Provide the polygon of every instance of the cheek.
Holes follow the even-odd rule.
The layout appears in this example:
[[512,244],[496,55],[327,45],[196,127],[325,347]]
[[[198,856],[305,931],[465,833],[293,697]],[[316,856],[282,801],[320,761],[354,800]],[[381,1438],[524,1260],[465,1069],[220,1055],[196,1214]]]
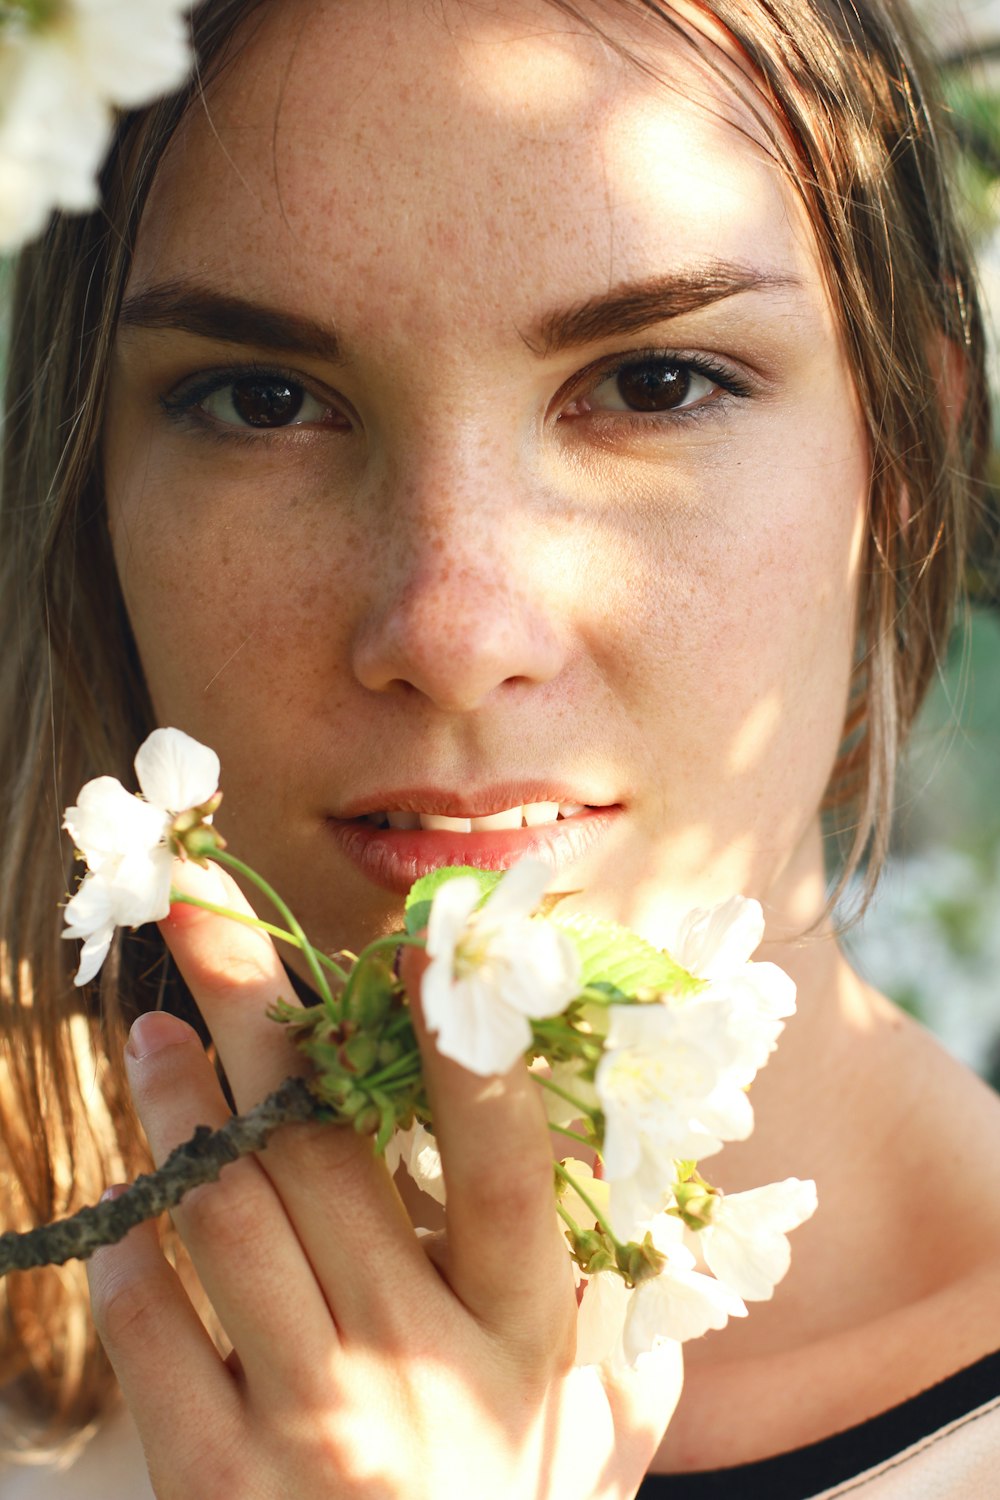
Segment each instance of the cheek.
[[642,665],[634,675],[633,706],[650,727],[645,740],[660,769],[664,786],[693,815],[718,823],[710,809],[725,804],[734,824],[753,806],[800,821],[816,811],[840,740],[853,656],[855,602],[864,529],[867,477],[863,447],[844,444],[835,460],[821,449],[818,461],[801,473],[790,464],[759,462],[728,470],[713,499],[706,491],[701,513],[667,519],[636,540],[625,568],[643,582],[632,594],[618,651]]
[[295,704],[300,718],[305,704],[321,696],[327,716],[337,712],[332,664],[342,651],[364,541],[342,526],[333,538],[314,504],[300,498],[285,480],[272,507],[259,503],[270,491],[264,482],[254,488],[254,508],[242,503],[237,492],[226,496],[213,489],[210,504],[200,495],[198,473],[134,463],[109,470],[108,504],[115,558],[129,614],[159,723],[178,724],[221,750],[229,743],[245,744],[246,733],[264,734],[268,722],[281,722]]

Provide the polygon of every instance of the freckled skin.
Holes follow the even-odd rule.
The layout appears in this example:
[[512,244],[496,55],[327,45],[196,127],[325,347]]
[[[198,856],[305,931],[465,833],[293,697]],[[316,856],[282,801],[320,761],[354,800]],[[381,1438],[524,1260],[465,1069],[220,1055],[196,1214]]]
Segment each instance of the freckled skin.
[[[130,333],[120,339],[107,426],[107,507],[120,575],[160,723],[176,724],[217,747],[224,766],[222,826],[239,853],[269,874],[324,943],[353,946],[398,917],[398,900],[374,888],[331,846],[324,819],[367,790],[418,781],[454,787],[506,777],[560,777],[626,809],[614,836],[565,880],[589,905],[661,935],[676,908],[743,890],[782,910],[805,874],[818,879],[815,817],[842,728],[867,477],[866,451],[846,367],[800,205],[761,149],[684,94],[655,84],[586,36],[562,34],[543,5],[467,13],[451,28],[414,3],[392,9],[290,0],[211,93],[212,130],[196,110],[167,155],[142,225],[129,291],[184,277],[333,324],[346,351],[342,367],[300,358],[291,368],[351,403],[351,430],[302,427],[240,443],[164,418],[157,398],[188,374],[235,357],[181,333]],[[523,338],[541,314],[637,278],[720,255],[802,278],[797,290],[746,294],[647,331],[540,358]],[[560,420],[588,363],[650,347],[709,353],[764,372],[753,395],[642,434],[584,417]],[[736,107],[678,43],[662,38],[646,50],[666,77],[692,76],[692,94]],[[740,755],[741,733],[766,699],[781,709],[755,754]]]
[[[225,799],[219,821],[236,851],[275,882],[318,942],[352,948],[399,919],[399,900],[372,886],[330,838],[328,820],[347,804],[414,781],[454,790],[517,778],[579,786],[581,800],[622,806],[613,835],[559,878],[582,907],[622,919],[667,942],[675,912],[743,892],[764,901],[769,928],[763,952],[798,982],[799,1010],[754,1088],[755,1132],[712,1161],[712,1181],[729,1193],[792,1175],[817,1179],[820,1210],[795,1236],[792,1270],[770,1302],[685,1350],[685,1394],[653,1467],[736,1464],[794,1447],[874,1415],[999,1345],[1000,1177],[996,1098],[852,973],[823,924],[824,876],[817,812],[844,723],[869,462],[849,375],[802,208],[718,79],[650,22],[630,37],[665,87],[562,22],[543,0],[476,5],[286,0],[271,8],[238,60],[168,150],[141,226],[128,295],[185,278],[336,328],[344,359],[256,357],[320,395],[336,419],[249,437],[215,422],[168,418],[161,403],[188,380],[256,355],[170,331],[120,333],[105,435],[108,516],[121,582],[160,723],[181,726],[221,753]],[[546,355],[538,321],[621,285],[717,258],[797,279],[797,286],[743,294],[652,327]],[[616,362],[645,350],[708,358],[743,375],[745,395],[713,389],[696,412],[638,423],[607,399]]]

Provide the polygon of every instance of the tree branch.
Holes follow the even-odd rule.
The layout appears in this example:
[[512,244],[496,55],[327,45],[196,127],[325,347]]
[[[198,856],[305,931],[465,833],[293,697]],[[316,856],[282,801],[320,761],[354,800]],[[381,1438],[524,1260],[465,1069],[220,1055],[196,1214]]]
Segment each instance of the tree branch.
[[217,1179],[223,1167],[247,1154],[264,1149],[274,1131],[284,1124],[302,1122],[321,1114],[329,1116],[303,1078],[291,1078],[244,1115],[235,1115],[225,1126],[214,1132],[206,1126],[198,1126],[192,1138],[175,1148],[156,1171],[141,1175],[117,1197],[86,1207],[69,1217],[25,1232],[8,1231],[0,1235],[0,1274],[78,1259],[85,1259],[102,1246],[117,1243],[137,1224],[175,1206],[194,1187]]

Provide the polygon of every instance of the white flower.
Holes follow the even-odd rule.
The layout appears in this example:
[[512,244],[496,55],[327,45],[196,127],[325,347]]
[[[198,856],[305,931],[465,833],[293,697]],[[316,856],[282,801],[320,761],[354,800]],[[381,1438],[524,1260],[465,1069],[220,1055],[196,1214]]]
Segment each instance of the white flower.
[[554,924],[531,918],[551,873],[541,862],[526,859],[510,869],[476,911],[482,890],[471,876],[446,881],[434,895],[428,925],[427,950],[431,960],[422,981],[422,999],[427,1028],[436,1035],[438,1051],[482,1077],[508,1071],[531,1044],[530,1020],[558,1015],[579,992],[582,968],[572,940]]
[[726,1284],[695,1270],[695,1259],[683,1243],[683,1226],[674,1218],[664,1214],[653,1219],[649,1229],[655,1245],[668,1259],[659,1274],[641,1283],[628,1298],[622,1336],[624,1356],[629,1365],[666,1340],[681,1342],[701,1337],[707,1331],[724,1327],[730,1317],[747,1316],[747,1309],[738,1294]]
[[604,1271],[585,1279],[577,1319],[577,1339],[574,1363],[578,1365],[596,1365],[608,1361],[614,1366],[627,1365],[623,1344],[623,1332],[630,1299],[634,1294],[627,1288],[623,1279],[616,1272]]
[[441,1158],[434,1135],[417,1121],[407,1130],[396,1130],[385,1151],[385,1161],[391,1176],[401,1163],[420,1189],[441,1205],[445,1205],[446,1197]]
[[743,1299],[753,1301],[769,1300],[777,1283],[785,1276],[790,1263],[790,1247],[786,1234],[811,1217],[817,1206],[815,1182],[790,1178],[758,1188],[717,1198],[711,1222],[694,1236],[705,1261],[714,1274]]
[[667,1259],[660,1273],[630,1290],[618,1275],[608,1270],[586,1279],[578,1316],[575,1364],[610,1363],[613,1368],[634,1367],[665,1343],[679,1343],[700,1337],[707,1331],[724,1327],[730,1317],[748,1314],[743,1301],[731,1287],[694,1269],[695,1258],[683,1243],[683,1228],[677,1220],[665,1214],[656,1216],[647,1227],[657,1248]]
[[[532,1066],[532,1072],[556,1086],[554,1090],[543,1085],[541,1090],[548,1120],[551,1125],[567,1127],[579,1120],[590,1110],[597,1110],[600,1106],[596,1091],[592,1083],[584,1079],[580,1073],[581,1065],[578,1061],[549,1064],[542,1058],[536,1058]],[[564,1094],[572,1095],[573,1103]]]
[[747,1088],[776,1046],[785,1018],[795,1013],[796,984],[778,966],[769,962],[751,962],[751,956],[763,940],[765,925],[761,904],[738,895],[712,908],[692,910],[681,923],[670,955],[689,972],[710,982],[702,998],[725,998],[732,1003],[731,1026],[745,1057],[739,1083]]
[[719,1150],[724,1140],[744,1140],[752,1131],[753,1113],[745,1092],[737,1081],[741,1068],[740,1049],[730,1030],[731,1006],[697,997],[682,1002],[611,1006],[608,1039],[594,1080],[605,1118],[603,1150],[604,1175],[611,1185],[610,1220],[618,1238],[630,1239],[638,1226],[663,1208],[674,1159],[698,1159]]
[[609,1206],[610,1194],[608,1183],[594,1176],[592,1165],[576,1158],[569,1157],[562,1160],[561,1165],[572,1182],[560,1179],[557,1185],[557,1197],[561,1206],[581,1229],[588,1229],[594,1226],[596,1219],[594,1212],[575,1189],[577,1184],[601,1215],[606,1217]]
[[143,798],[129,793],[115,778],[105,776],[91,780],[81,789],[76,806],[67,808],[63,823],[86,862],[89,872],[65,909],[66,928],[62,937],[85,940],[75,984],[85,984],[97,973],[107,953],[116,925],[135,926],[167,916],[173,855],[169,839],[176,815],[209,803],[217,790],[220,770],[217,754],[177,729],[158,729],[149,736],[135,757],[135,767]]
[[49,19],[36,27],[12,19],[0,28],[0,251],[12,249],[42,231],[53,208],[76,212],[92,209],[98,202],[96,176],[111,134],[114,107],[140,105],[182,84],[192,61],[185,15],[191,0],[63,0]]

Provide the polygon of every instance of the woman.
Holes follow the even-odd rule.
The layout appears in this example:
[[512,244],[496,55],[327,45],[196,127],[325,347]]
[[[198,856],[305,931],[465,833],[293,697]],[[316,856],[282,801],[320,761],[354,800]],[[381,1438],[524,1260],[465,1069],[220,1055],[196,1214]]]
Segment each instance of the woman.
[[[797,979],[800,1011],[754,1093],[757,1130],[716,1172],[725,1190],[793,1174],[816,1177],[821,1209],[796,1238],[792,1273],[746,1322],[688,1347],[680,1406],[670,1370],[634,1381],[570,1371],[576,1305],[550,1208],[549,1146],[535,1096],[519,1072],[488,1091],[427,1049],[449,1193],[448,1247],[430,1263],[366,1144],[334,1130],[291,1131],[180,1208],[179,1281],[148,1226],[92,1261],[93,1312],[160,1496],[589,1495],[663,1495],[976,1494],[979,1433],[996,1447],[996,1416],[965,1420],[999,1392],[1000,1287],[998,1101],[849,970],[830,932],[820,817],[836,805],[854,842],[846,866],[884,850],[894,761],[945,638],[958,573],[970,481],[981,471],[987,426],[978,317],[913,46],[895,5],[550,3],[378,7],[292,0],[279,7],[217,2],[198,12],[202,90],[126,120],[106,176],[106,216],[58,225],[22,268],[10,385],[4,595],[19,645],[7,658],[7,1062],[8,1222],[51,1218],[136,1168],[134,1105],[155,1156],[230,1109],[202,1043],[211,1035],[238,1107],[254,1102],[291,1066],[264,1009],[288,981],[264,940],[182,906],[157,935],[129,936],[77,1016],[53,910],[72,873],[49,828],[88,774],[121,774],[152,723],[178,724],[221,753],[226,837],[281,890],[315,940],[334,951],[394,928],[412,875],[435,863],[505,864],[541,848],[570,899],[667,943],[680,911],[743,891],[765,905],[769,956]],[[57,1438],[93,1419],[112,1399],[72,1275],[12,1282],[7,1311],[11,1388]],[[191,890],[241,899],[220,875],[184,868]],[[224,1361],[193,1310],[208,1305],[235,1352]]]

